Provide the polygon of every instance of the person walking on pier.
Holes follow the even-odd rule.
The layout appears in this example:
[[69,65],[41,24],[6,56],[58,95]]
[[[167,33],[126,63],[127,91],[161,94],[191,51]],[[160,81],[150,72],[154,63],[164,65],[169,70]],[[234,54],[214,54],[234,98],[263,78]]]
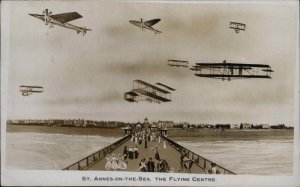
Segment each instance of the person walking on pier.
[[127,161],[125,159],[125,155],[124,155],[120,157],[118,163],[119,165],[119,169],[124,170],[128,169],[127,168]]
[[184,149],[181,153],[180,162],[181,170],[182,170],[184,166],[183,163],[183,158],[184,158],[186,154],[185,150]]
[[165,150],[167,148],[166,143],[166,141],[164,139],[163,146]]
[[212,174],[217,174],[217,172],[216,163],[211,163],[211,167],[212,167],[210,171],[208,172]]
[[134,159],[134,151],[131,145],[130,148],[128,150],[128,155],[129,159]]
[[144,157],[139,164],[139,168],[138,171],[141,172],[146,172],[147,171],[146,160]]
[[148,163],[147,161],[147,166],[148,172],[154,172],[155,170],[155,164],[152,160],[152,157],[150,157]]
[[111,160],[111,169],[115,171],[118,169],[118,159],[116,155],[114,154],[113,153]]
[[160,172],[168,172],[169,170],[170,169],[168,164],[166,160],[165,159],[161,159],[157,165],[157,170]]
[[123,154],[124,158],[124,160],[126,160],[128,156],[128,153],[127,146],[124,146]]
[[138,144],[138,135],[136,133],[135,138],[135,144]]
[[137,146],[133,149],[134,153],[134,159],[137,159],[139,154],[139,151]]
[[192,160],[188,158],[187,154],[185,154],[182,160],[183,165],[187,172],[190,173],[191,172],[191,168],[193,164],[193,161]]
[[[155,152],[154,157],[156,160],[160,160],[160,157],[158,149],[159,149],[158,144],[154,149],[154,154]],[[152,147],[152,149],[153,149],[153,148]]]
[[105,168],[107,171],[111,170],[111,157],[108,153],[105,158],[106,160]]

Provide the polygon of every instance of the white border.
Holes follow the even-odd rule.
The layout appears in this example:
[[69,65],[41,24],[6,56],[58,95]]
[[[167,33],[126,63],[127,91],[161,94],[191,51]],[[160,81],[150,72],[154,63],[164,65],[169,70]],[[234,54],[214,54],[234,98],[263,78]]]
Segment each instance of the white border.
[[[129,172],[115,172],[93,171],[63,171],[41,170],[9,170],[5,169],[5,151],[6,125],[1,125],[1,185],[10,186],[16,186],[20,185],[25,186],[41,186],[45,185],[58,186],[102,186],[158,186],[156,185],[165,186],[296,186],[300,186],[300,141],[299,137],[300,133],[299,120],[299,95],[300,91],[299,80],[299,74],[300,70],[299,61],[299,15],[298,16],[296,25],[297,24],[296,49],[296,80],[295,86],[296,90],[295,97],[295,111],[297,111],[297,115],[295,115],[294,136],[294,171],[293,176],[262,176],[242,175],[232,176],[186,174],[178,173],[151,173]],[[2,1],[1,12],[1,91],[1,124],[6,124],[7,88],[8,73],[9,53],[9,18],[10,2],[6,1]],[[201,2],[210,3],[233,3],[237,2],[242,3],[250,3],[246,0],[238,1],[168,1],[158,1],[147,1],[145,2],[166,3],[197,3]],[[297,3],[299,13],[299,2],[290,0],[284,1],[277,0],[273,1],[251,1],[251,3]],[[215,182],[197,182],[193,181],[193,177],[200,178],[206,178],[215,179]],[[114,181],[107,181],[103,182],[93,181],[94,177],[108,177],[114,179]],[[180,178],[188,178],[190,182],[169,180],[169,177]],[[152,182],[146,181],[130,181],[129,178],[139,178],[141,177],[145,179],[149,178]],[[155,177],[166,178],[166,181],[156,181]],[[83,177],[90,177],[91,181],[82,181]],[[122,181],[115,181],[116,178],[123,178]],[[125,1],[128,2],[142,2],[140,1]],[[123,181],[127,176],[128,180]]]

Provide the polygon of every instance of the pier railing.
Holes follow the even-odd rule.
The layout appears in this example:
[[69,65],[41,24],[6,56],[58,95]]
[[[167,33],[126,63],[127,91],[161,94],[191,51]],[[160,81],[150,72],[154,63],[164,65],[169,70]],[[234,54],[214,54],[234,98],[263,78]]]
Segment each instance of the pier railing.
[[103,159],[106,155],[110,153],[123,144],[132,136],[130,135],[128,135],[124,137],[110,145],[92,154],[84,158],[77,162],[76,162],[65,168],[62,170],[84,170],[99,160]]
[[[189,156],[187,157],[194,161],[194,165],[195,164],[204,170],[208,172],[212,168],[210,164],[215,163],[205,158],[200,156],[192,151],[184,147],[168,138],[164,136],[161,137],[167,142],[167,143],[173,147],[178,151],[181,153],[184,151]],[[216,165],[217,171],[221,174],[230,174],[235,175],[237,174],[217,164]]]

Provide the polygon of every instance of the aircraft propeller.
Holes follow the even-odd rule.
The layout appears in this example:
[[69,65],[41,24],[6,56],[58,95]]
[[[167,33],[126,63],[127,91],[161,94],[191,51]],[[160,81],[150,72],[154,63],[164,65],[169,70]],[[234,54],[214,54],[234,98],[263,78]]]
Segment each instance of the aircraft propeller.
[[142,18],[141,19],[141,23],[140,28],[143,32],[144,30],[144,23]]
[[49,25],[48,24],[51,19],[50,17],[52,14],[51,10],[49,13],[48,10],[49,9],[45,9],[43,12],[45,25]]

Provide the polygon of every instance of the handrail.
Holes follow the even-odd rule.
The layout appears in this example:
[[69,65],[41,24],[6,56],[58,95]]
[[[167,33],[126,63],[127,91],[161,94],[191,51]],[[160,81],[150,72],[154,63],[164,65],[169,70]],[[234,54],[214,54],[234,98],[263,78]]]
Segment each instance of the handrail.
[[[169,143],[167,144],[169,144],[173,147],[178,151],[181,153],[184,149],[190,159],[191,156],[191,158],[194,162],[194,164],[195,164],[201,168],[206,171],[209,171],[211,168],[211,163],[215,163],[201,156],[186,148],[177,143],[170,139],[164,136],[161,137]],[[237,174],[217,164],[216,165],[217,169],[220,173],[221,174],[230,174],[235,175]]]
[[107,154],[111,153],[114,150],[126,142],[131,136],[132,135],[128,135],[122,138],[110,145],[84,158],[74,163],[63,169],[64,170],[84,170],[86,169],[97,161],[103,159],[106,155]]

